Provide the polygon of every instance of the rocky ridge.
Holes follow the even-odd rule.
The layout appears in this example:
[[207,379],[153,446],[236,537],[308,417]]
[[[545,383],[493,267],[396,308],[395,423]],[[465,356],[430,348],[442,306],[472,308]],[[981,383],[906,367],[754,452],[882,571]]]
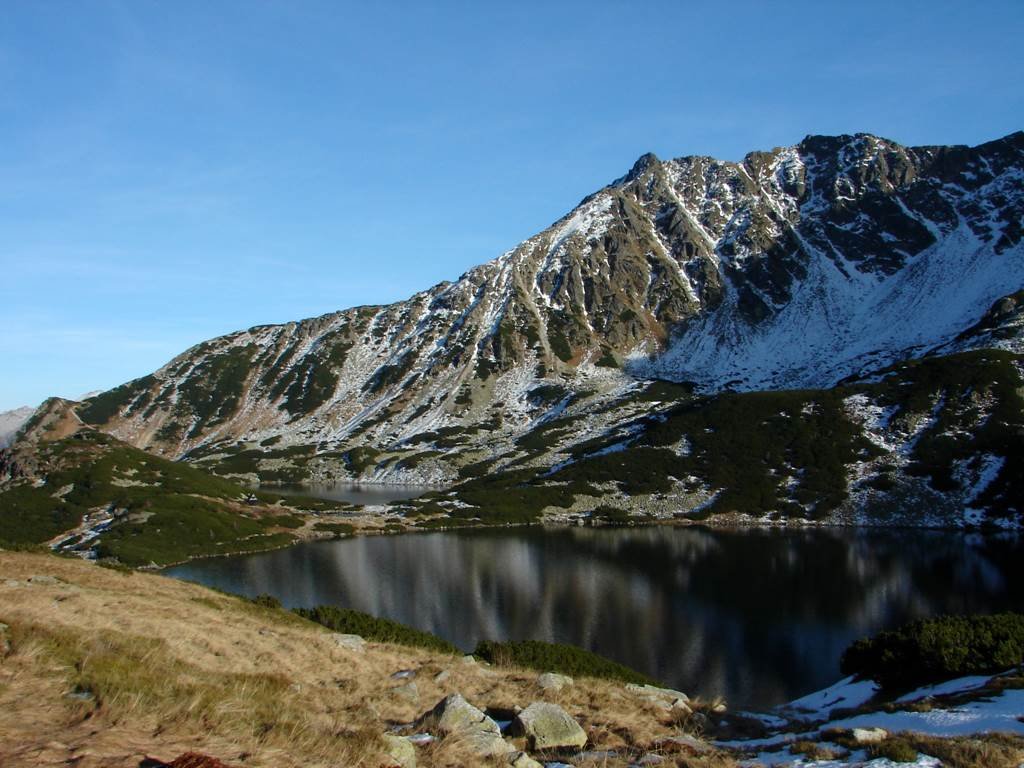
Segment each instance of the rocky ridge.
[[425,432],[457,428],[515,437],[528,430],[545,410],[537,401],[536,388],[555,385],[616,400],[640,379],[691,381],[703,392],[832,386],[843,378],[933,351],[991,347],[1021,351],[1019,291],[1024,281],[1024,250],[1020,243],[1023,206],[1024,132],[975,147],[905,147],[874,136],[808,137],[798,145],[750,154],[737,164],[697,156],[664,161],[645,154],[625,176],[585,199],[572,213],[493,261],[391,306],[357,308],[295,323],[256,327],[197,345],[149,376],[84,401],[81,418],[141,448],[176,458],[235,442],[317,445],[320,452],[355,446],[387,449]]

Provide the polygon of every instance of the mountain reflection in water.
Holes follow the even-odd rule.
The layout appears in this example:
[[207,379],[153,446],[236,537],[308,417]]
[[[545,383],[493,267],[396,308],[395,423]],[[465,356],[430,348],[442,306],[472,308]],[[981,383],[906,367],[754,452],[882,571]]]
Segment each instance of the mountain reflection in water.
[[634,667],[693,695],[724,696],[733,707],[765,708],[823,687],[839,677],[838,658],[851,640],[908,620],[947,612],[981,612],[1024,608],[1024,544],[1019,537],[908,530],[833,529],[802,531],[650,527],[610,529],[515,529],[369,537],[302,544],[286,550],[200,561],[168,569],[169,574],[245,595],[274,594],[288,607],[334,604],[388,617],[443,637],[470,651],[479,639],[532,639],[573,643]]

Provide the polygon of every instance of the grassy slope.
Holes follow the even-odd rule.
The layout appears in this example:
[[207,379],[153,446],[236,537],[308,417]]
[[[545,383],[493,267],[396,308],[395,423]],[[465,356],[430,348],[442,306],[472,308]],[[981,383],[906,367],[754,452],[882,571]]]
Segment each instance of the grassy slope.
[[[248,491],[235,484],[180,463],[171,462],[143,452],[102,433],[86,430],[64,439],[35,445],[33,459],[42,466],[46,484],[21,483],[0,494],[0,540],[20,544],[43,543],[81,524],[84,515],[100,510],[114,510],[116,523],[99,537],[98,554],[114,557],[129,565],[166,564],[196,556],[279,547],[295,540],[289,530],[302,523],[291,508],[276,506],[281,497],[260,493],[258,504],[250,506],[240,501]],[[286,499],[285,503],[316,509],[326,507],[321,501]]]
[[[292,614],[154,574],[115,571],[68,558],[0,551],[0,622],[8,625],[9,656],[0,652],[0,750],[5,767],[74,764],[80,768],[137,766],[145,754],[168,759],[193,748],[234,764],[250,766],[380,766],[379,736],[393,724],[409,722],[455,690],[481,708],[523,706],[541,697],[536,672],[468,664],[453,655],[373,642],[363,654],[340,648],[325,629]],[[622,749],[635,757],[678,729],[654,706],[627,693],[619,683],[582,678],[571,688],[544,697],[561,705],[589,731],[594,747]],[[457,740],[444,740],[417,752],[422,768],[487,764],[466,754]],[[390,677],[400,670],[414,670],[418,696],[399,695],[391,690],[409,681]],[[612,760],[602,764],[614,768],[627,762]],[[671,758],[663,766],[686,765]],[[731,760],[710,764],[731,767]],[[443,669],[449,677],[434,680]]]
[[[731,757],[714,751],[695,755],[690,748],[661,741],[698,727],[720,736],[730,733],[736,713],[715,713],[711,703],[691,702],[706,721],[666,711],[614,682],[583,677],[559,692],[541,692],[535,671],[466,663],[456,656],[412,647],[370,642],[362,653],[340,648],[330,632],[293,614],[155,574],[107,569],[71,558],[0,551],[0,759],[6,768],[74,765],[78,768],[136,768],[146,755],[168,760],[190,749],[202,752],[239,766],[371,768],[388,764],[381,752],[383,735],[396,723],[409,723],[449,693],[459,692],[478,707],[507,710],[542,698],[560,705],[586,729],[593,750],[613,749],[618,754],[581,765],[621,768],[654,751],[666,768],[736,768]],[[1024,757],[1024,740],[1017,737],[955,738],[896,736],[884,745],[895,749],[905,742],[958,768],[1015,768]],[[495,765],[468,754],[459,739],[443,738],[416,751],[420,768]],[[826,740],[846,746],[850,733],[837,731]],[[408,676],[392,677],[398,671],[411,671],[418,690],[410,695]]]

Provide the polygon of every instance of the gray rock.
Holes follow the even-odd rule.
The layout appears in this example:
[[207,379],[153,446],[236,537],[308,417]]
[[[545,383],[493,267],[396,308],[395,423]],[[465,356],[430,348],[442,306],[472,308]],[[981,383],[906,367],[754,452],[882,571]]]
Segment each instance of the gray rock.
[[416,753],[413,744],[407,739],[403,737],[390,734],[386,734],[382,737],[385,745],[385,752],[394,762],[400,768],[416,768]]
[[416,671],[411,669],[404,669],[394,673],[390,675],[391,679],[399,680],[402,679],[410,679],[416,677]]
[[429,712],[422,717],[419,723],[420,727],[436,730],[448,736],[456,737],[465,742],[479,756],[500,755],[514,750],[501,736],[500,729],[496,722],[466,700],[459,693],[454,693],[442,700]]
[[15,579],[6,579],[4,582],[4,586],[10,588],[16,588],[22,586],[22,582]]
[[415,702],[419,700],[419,693],[417,685],[414,681],[409,683],[392,688],[391,693],[400,698]]
[[543,673],[537,678],[537,683],[540,688],[546,691],[559,691],[563,688],[572,686],[574,682],[572,678],[568,676],[554,673]]
[[525,736],[531,749],[535,750],[553,748],[582,748],[586,743],[587,737],[581,726],[558,705],[545,702],[533,702],[515,717],[512,727],[512,733]]
[[451,675],[450,670],[443,670],[433,677],[433,682],[437,684],[442,684],[446,682],[450,679]]
[[884,741],[888,737],[888,733],[885,729],[878,727],[873,728],[854,728],[852,732],[852,736],[855,741],[860,744],[872,744]]
[[337,646],[350,651],[361,652],[365,651],[365,641],[360,635],[350,634],[336,633],[332,636]]
[[508,763],[513,768],[545,768],[542,764],[532,758],[525,752],[521,751],[510,753]]
[[688,714],[691,710],[688,703],[690,699],[686,694],[676,690],[647,685],[631,684],[625,686],[627,691],[652,704],[662,709],[669,710],[677,710]]
[[34,575],[29,577],[28,582],[33,585],[48,586],[56,585],[60,582],[57,578],[46,575]]

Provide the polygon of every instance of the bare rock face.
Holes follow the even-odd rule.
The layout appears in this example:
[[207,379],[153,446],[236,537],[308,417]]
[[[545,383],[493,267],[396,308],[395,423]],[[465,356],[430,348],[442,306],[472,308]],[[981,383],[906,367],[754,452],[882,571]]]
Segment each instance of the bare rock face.
[[482,711],[468,702],[458,693],[454,693],[439,702],[434,708],[420,719],[419,727],[440,732],[445,735],[459,739],[469,746],[472,751],[481,756],[500,755],[515,751],[502,737],[500,729],[496,722]]
[[565,748],[581,748],[587,743],[587,736],[581,726],[558,705],[544,702],[534,702],[517,715],[512,725],[512,733],[525,736],[531,749],[535,750]]

